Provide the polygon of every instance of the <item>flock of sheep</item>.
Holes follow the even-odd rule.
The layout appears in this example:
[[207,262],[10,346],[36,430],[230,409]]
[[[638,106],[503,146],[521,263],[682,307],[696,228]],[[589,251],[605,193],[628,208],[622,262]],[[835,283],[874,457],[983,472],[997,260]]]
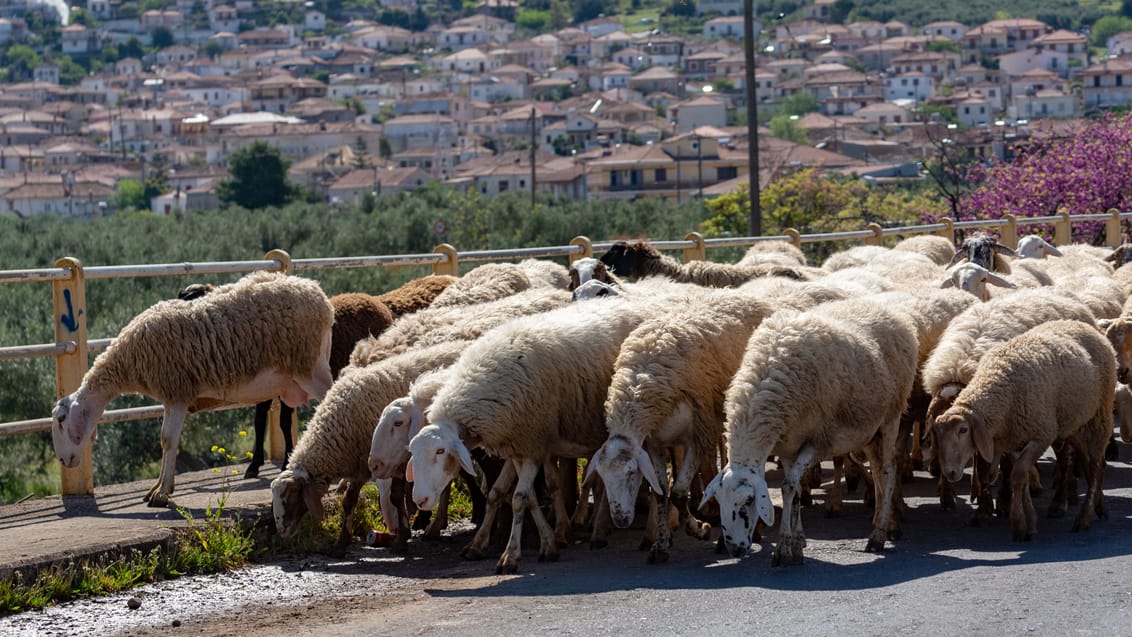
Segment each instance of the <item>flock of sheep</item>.
[[[822,460],[833,459],[834,480],[827,490],[827,513],[839,513],[846,473],[863,473],[875,514],[865,550],[880,551],[901,533],[901,476],[928,463],[939,477],[940,505],[954,508],[954,486],[970,468],[976,522],[996,513],[1009,517],[1014,539],[1029,540],[1037,531],[1031,495],[1037,459],[1052,447],[1056,457],[1050,516],[1062,515],[1078,494],[1075,476],[1083,476],[1085,494],[1073,528],[1087,529],[1095,517],[1106,517],[1102,474],[1113,443],[1113,419],[1132,406],[1129,381],[1132,268],[1121,268],[1132,248],[1054,247],[1037,236],[1023,237],[1015,252],[985,234],[968,237],[957,249],[948,239],[926,235],[907,238],[892,248],[862,246],[837,253],[816,268],[788,241],[760,241],[738,263],[679,262],[643,242],[617,244],[599,259],[584,258],[567,267],[541,260],[479,266],[461,277],[423,277],[380,296],[350,294],[327,298],[316,283],[299,277],[259,272],[228,285],[192,289],[139,313],[92,366],[79,389],[56,404],[52,431],[57,455],[68,467],[77,462],[109,400],[122,393],[145,393],[164,403],[162,475],[145,500],[152,506],[167,506],[173,489],[174,460],[186,414],[217,402],[319,401],[315,414],[271,487],[275,526],[287,537],[305,516],[324,517],[323,499],[340,480],[344,486],[339,550],[352,542],[352,516],[362,485],[376,479],[396,550],[406,549],[413,510],[438,510],[426,535],[442,531],[450,483],[460,475],[470,486],[478,528],[463,555],[485,558],[500,508],[511,501],[509,537],[496,571],[517,571],[526,512],[538,530],[540,560],[555,560],[574,526],[590,523],[592,546],[602,546],[611,528],[631,526],[641,503],[648,509],[642,545],[652,563],[667,560],[676,529],[706,540],[717,504],[721,549],[740,557],[779,518],[774,564],[800,564],[805,544],[801,513]],[[767,466],[780,467],[781,510],[771,500]],[[1123,440],[1132,443],[1132,418],[1119,418]],[[257,424],[256,456],[262,464],[262,425]],[[577,459],[588,461],[579,486]]]

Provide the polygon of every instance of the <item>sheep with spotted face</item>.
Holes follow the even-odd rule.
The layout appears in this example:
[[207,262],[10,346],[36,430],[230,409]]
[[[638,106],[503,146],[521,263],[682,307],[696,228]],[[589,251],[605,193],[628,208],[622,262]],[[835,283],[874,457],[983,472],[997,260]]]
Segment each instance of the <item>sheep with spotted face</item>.
[[[564,506],[555,500],[557,531],[551,528],[542,513],[532,488],[538,470],[556,458],[589,457],[606,439],[603,407],[616,358],[625,337],[646,318],[679,302],[673,299],[633,298],[621,296],[597,302],[581,303],[536,316],[517,318],[482,336],[463,353],[427,413],[431,423],[411,439],[407,479],[413,480],[413,498],[420,509],[431,510],[460,467],[472,470],[470,449],[480,447],[489,454],[504,459],[515,471],[492,486],[483,523],[464,553],[470,557],[483,556],[500,499],[515,486],[512,498],[513,521],[509,543],[497,564],[497,572],[514,572],[518,569],[524,513],[529,509],[540,535],[540,560],[557,560],[559,542],[565,540],[569,522]],[[548,470],[545,476],[553,490],[557,474]]]
[[742,265],[704,261],[694,261],[682,264],[672,257],[663,254],[646,241],[639,241],[634,243],[618,242],[609,248],[600,258],[617,276],[637,278],[661,276],[680,282],[693,283],[708,287],[736,287],[754,278],[770,276],[780,276],[798,280],[809,280],[812,275],[804,266],[786,266],[775,264]]
[[981,266],[989,271],[1001,274],[1009,274],[1011,270],[1009,258],[1017,256],[1014,251],[1001,243],[993,236],[983,233],[976,233],[964,239],[947,266],[951,267],[963,261],[967,261]]
[[917,348],[916,328],[905,314],[865,298],[827,303],[807,312],[779,311],[766,319],[751,335],[741,364],[726,392],[725,412],[729,462],[705,489],[704,502],[713,497],[720,503],[724,547],[736,557],[750,549],[757,519],[773,525],[774,511],[769,494],[765,471],[770,454],[777,455],[783,468],[782,497],[782,521],[773,560],[774,565],[802,563],[804,542],[799,503],[801,477],[822,458],[863,450],[874,470],[876,507],[866,550],[882,550],[887,539],[899,535],[898,520],[892,516],[896,474],[896,440],[901,418],[915,379]]
[[151,507],[168,506],[174,486],[175,460],[184,421],[190,411],[225,402],[255,403],[278,396],[291,405],[300,405],[312,397],[323,398],[333,380],[329,364],[333,308],[317,283],[307,279],[271,272],[255,272],[192,301],[170,300],[155,304],[131,320],[86,374],[78,390],[60,399],[54,408],[52,433],[56,453],[65,466],[75,467],[85,444],[89,444],[96,424],[110,400],[123,393],[144,393],[162,402],[165,408],[161,431],[162,459],[160,478],[144,499]]
[[[1012,493],[1010,513],[1011,529],[1015,540],[1031,540],[1037,531],[1035,513],[1028,486],[1030,470],[1036,460],[1056,441],[1066,441],[1072,446],[1089,488],[1073,527],[1075,531],[1089,529],[1094,513],[1101,518],[1108,517],[1101,493],[1105,448],[1111,435],[1116,374],[1113,347],[1094,326],[1078,321],[1065,320],[1043,323],[989,350],[971,379],[948,409],[933,422],[942,474],[952,483],[961,479],[965,467],[976,453],[989,464],[1005,454],[1014,459],[1009,478]],[[1051,505],[1051,518],[1064,511],[1056,500]]]
[[590,280],[598,281],[610,286],[619,287],[622,283],[610,273],[605,263],[594,257],[586,257],[575,260],[570,266],[568,291],[573,292]]

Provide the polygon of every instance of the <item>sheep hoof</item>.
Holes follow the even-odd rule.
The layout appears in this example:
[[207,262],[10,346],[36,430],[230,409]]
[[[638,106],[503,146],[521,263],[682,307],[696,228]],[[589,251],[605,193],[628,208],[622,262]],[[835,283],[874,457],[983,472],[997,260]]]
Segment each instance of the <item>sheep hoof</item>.
[[462,558],[469,561],[476,560],[481,560],[486,557],[483,551],[480,550],[471,546],[467,546],[462,550],[461,555]]
[[668,562],[670,556],[668,551],[657,547],[653,547],[648,556],[647,563],[652,564],[659,564]]
[[608,545],[608,540],[591,540],[590,545],[590,549],[592,550],[605,549]]
[[878,533],[874,531],[869,538],[865,550],[868,552],[882,552],[884,549],[888,534],[887,532],[882,532]]
[[244,475],[244,479],[249,479],[258,478],[259,474],[260,465],[249,465]]
[[167,508],[170,504],[170,496],[167,494],[162,494],[157,492],[157,488],[155,486],[147,495],[144,499],[148,506],[154,508]]
[[540,552],[538,559],[538,562],[557,562],[559,559],[559,554],[557,550],[552,551]]
[[518,563],[507,560],[506,556],[504,556],[497,565],[496,570],[496,574],[516,574],[518,570]]

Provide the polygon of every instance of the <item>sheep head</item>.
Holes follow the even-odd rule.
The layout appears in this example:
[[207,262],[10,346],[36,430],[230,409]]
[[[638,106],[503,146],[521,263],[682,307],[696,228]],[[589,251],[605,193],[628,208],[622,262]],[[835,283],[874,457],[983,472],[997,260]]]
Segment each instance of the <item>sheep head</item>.
[[1019,240],[1015,251],[1019,258],[1035,258],[1039,259],[1048,256],[1063,256],[1059,250],[1039,235],[1027,235]]
[[62,397],[56,404],[52,412],[52,441],[57,456],[65,467],[74,468],[80,463],[84,449],[95,436],[95,418],[91,418],[91,407],[79,399],[79,391],[70,395]]
[[306,471],[301,469],[289,469],[282,472],[271,484],[273,514],[278,532],[284,538],[289,537],[295,533],[302,519],[308,512],[317,520],[322,520],[325,516],[325,511],[320,500],[326,491],[326,485],[314,482]]
[[599,475],[604,484],[613,524],[620,528],[626,528],[633,522],[636,501],[642,478],[646,480],[653,491],[658,494],[663,494],[651,458],[642,445],[621,434],[613,434],[609,438],[595,454],[587,467],[585,481],[590,484]]
[[392,479],[394,470],[408,459],[407,446],[412,436],[410,430],[417,412],[410,397],[404,396],[393,401],[383,410],[372,438],[370,454],[368,458],[368,466],[374,479]]
[[432,510],[437,504],[443,491],[458,474],[461,468],[475,476],[475,471],[469,450],[459,437],[457,427],[451,423],[437,423],[423,427],[419,433],[410,440],[409,447],[411,458],[406,469],[406,480],[413,483],[413,500],[421,510]]
[[599,260],[593,257],[584,257],[571,264],[569,271],[570,280],[568,290],[573,291],[590,280],[595,280],[612,284],[613,281],[609,274],[606,264]]
[[612,273],[619,276],[637,277],[645,270],[644,263],[649,260],[661,258],[660,253],[645,241],[639,241],[632,244],[622,241],[614,244],[600,257],[600,261],[605,264]]
[[1119,268],[1132,260],[1132,244],[1127,243],[1123,243],[1112,251],[1104,260],[1113,264],[1114,269]]
[[935,452],[940,464],[940,469],[944,478],[953,483],[962,479],[964,470],[971,460],[976,450],[988,464],[992,462],[994,455],[993,438],[989,430],[978,415],[965,407],[956,406],[949,409],[936,419],[933,426],[935,432],[936,446]]
[[1017,255],[1014,251],[998,242],[992,235],[978,234],[965,239],[959,247],[948,266],[952,266],[964,260],[980,265],[988,270],[995,270],[994,263],[994,257],[996,253],[1012,257]]
[[594,279],[590,279],[572,291],[572,301],[580,301],[609,296],[620,296],[619,286],[610,284]]
[[971,262],[958,265],[950,270],[947,278],[941,282],[940,288],[956,287],[972,294],[984,302],[990,299],[987,284],[1012,289],[1016,289],[1017,285],[990,271],[978,264]]
[[713,497],[719,502],[724,544],[729,554],[739,558],[751,548],[759,520],[769,526],[773,525],[775,514],[765,477],[765,469],[755,468],[729,463],[715,477],[705,489],[703,498],[700,504],[700,509]]

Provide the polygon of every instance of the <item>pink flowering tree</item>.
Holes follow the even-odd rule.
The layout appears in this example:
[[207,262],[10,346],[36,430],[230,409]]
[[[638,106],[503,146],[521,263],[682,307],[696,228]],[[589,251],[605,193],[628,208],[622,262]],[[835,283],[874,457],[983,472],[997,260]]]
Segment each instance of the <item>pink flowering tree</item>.
[[[998,219],[1009,213],[1019,217],[1039,217],[1067,212],[1072,215],[1105,212],[1113,208],[1123,211],[1132,210],[1132,113],[1108,116],[1087,123],[1068,133],[1034,139],[1027,147],[1020,149],[1015,159],[1009,163],[973,164],[963,167],[962,179],[972,188],[960,196],[955,220]],[[1073,223],[1073,242],[1098,244],[1104,241],[1104,222]],[[1024,232],[1052,233],[1052,228],[1028,224]],[[937,220],[929,215],[927,221]]]

